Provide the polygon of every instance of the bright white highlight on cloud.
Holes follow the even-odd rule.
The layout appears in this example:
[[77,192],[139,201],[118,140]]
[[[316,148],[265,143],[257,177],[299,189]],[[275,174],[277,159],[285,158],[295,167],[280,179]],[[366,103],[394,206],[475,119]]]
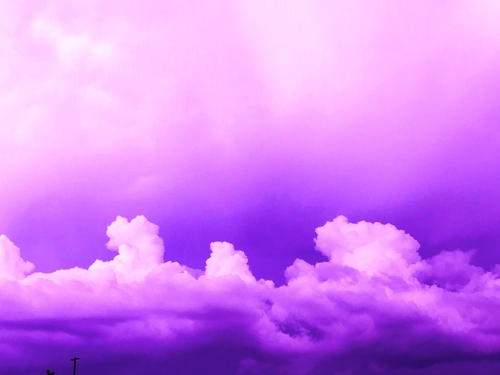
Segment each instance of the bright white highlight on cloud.
[[148,222],[144,216],[138,216],[129,223],[125,218],[119,217],[108,227],[107,234],[110,239],[107,245],[109,249],[118,251],[118,255],[112,260],[108,262],[97,261],[88,268],[91,271],[103,269],[110,270],[116,274],[117,280],[122,281],[141,281],[150,272],[156,267],[160,265],[163,261],[164,248],[162,239],[158,237],[158,226]]
[[[287,284],[277,288],[271,281],[257,281],[251,273],[246,255],[226,242],[213,242],[205,271],[190,269],[177,263],[163,260],[164,246],[157,227],[141,215],[130,221],[120,216],[108,228],[109,248],[119,252],[109,263],[97,260],[88,270],[77,268],[57,271],[51,274],[35,273],[25,276],[34,266],[20,257],[19,250],[4,236],[0,236],[0,320],[5,323],[0,330],[0,368],[7,369],[34,342],[57,348],[79,348],[84,341],[90,357],[103,350],[113,352],[114,343],[121,342],[120,350],[136,354],[152,346],[163,352],[225,342],[237,347],[253,348],[247,358],[241,358],[240,374],[280,370],[284,374],[305,374],[331,358],[346,366],[354,366],[351,355],[362,352],[367,365],[389,366],[395,355],[421,365],[444,361],[433,348],[441,348],[450,353],[484,355],[500,352],[500,324],[495,317],[500,304],[500,278],[470,264],[472,253],[459,251],[444,252],[430,259],[422,260],[417,252],[419,245],[411,236],[389,224],[360,222],[350,224],[343,215],[317,229],[316,248],[331,260],[312,265],[298,258],[286,271]],[[271,358],[283,358],[283,354],[294,354],[278,366]],[[14,342],[11,333],[20,329],[26,333]]]
[[230,275],[237,276],[247,283],[256,282],[248,266],[248,260],[243,251],[235,251],[233,245],[226,242],[215,242],[210,245],[212,253],[209,259],[207,260],[205,274],[208,278],[212,278]]
[[392,276],[408,277],[410,273],[408,266],[420,260],[418,253],[419,243],[409,235],[389,224],[372,223],[362,222],[355,224],[348,223],[347,218],[340,216],[334,220],[317,229],[316,249],[331,259],[331,263],[350,267],[366,273],[370,276],[386,274]]
[[35,266],[31,263],[23,260],[20,255],[20,249],[13,244],[5,235],[0,235],[0,280],[4,279],[9,280],[18,280],[24,278],[26,274],[32,271]]

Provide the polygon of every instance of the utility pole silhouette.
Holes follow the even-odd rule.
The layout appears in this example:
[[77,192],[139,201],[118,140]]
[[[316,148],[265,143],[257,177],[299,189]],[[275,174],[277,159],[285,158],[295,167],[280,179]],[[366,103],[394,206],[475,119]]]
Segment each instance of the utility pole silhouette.
[[70,360],[73,361],[74,365],[73,370],[73,375],[76,375],[76,368],[77,360],[81,359],[77,357],[75,357]]

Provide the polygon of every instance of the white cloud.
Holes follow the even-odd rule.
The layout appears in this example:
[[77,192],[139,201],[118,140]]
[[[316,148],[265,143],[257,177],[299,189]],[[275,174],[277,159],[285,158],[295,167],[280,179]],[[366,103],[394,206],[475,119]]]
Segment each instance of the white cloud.
[[31,263],[23,260],[20,255],[20,250],[4,235],[0,235],[0,280],[19,280],[25,277],[25,275],[34,269],[34,265]]
[[32,29],[35,36],[44,39],[55,47],[60,63],[66,68],[71,69],[75,69],[79,68],[81,63],[85,62],[93,64],[100,64],[108,62],[113,53],[113,47],[109,42],[93,40],[86,32],[76,33],[72,33],[64,30],[45,16],[40,16],[33,21],[32,25]]
[[408,266],[420,260],[418,253],[419,244],[409,235],[389,224],[360,222],[356,224],[349,223],[345,217],[339,216],[334,220],[317,229],[316,247],[320,252],[329,257],[331,262],[343,266],[348,266],[366,273],[371,276],[376,275],[380,276],[386,274],[392,276],[408,277],[410,273]]
[[206,269],[205,273],[208,278],[213,278],[231,275],[237,276],[247,283],[252,283],[256,281],[248,266],[248,260],[243,251],[235,251],[232,244],[225,242],[213,242],[210,246],[212,252],[210,257],[206,262]]

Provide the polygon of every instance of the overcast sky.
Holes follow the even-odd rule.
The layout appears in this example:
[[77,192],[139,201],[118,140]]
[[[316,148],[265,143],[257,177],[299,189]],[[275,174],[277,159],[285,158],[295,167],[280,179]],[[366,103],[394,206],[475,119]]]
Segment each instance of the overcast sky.
[[58,375],[71,371],[70,357],[80,356],[81,374],[142,374],[146,373],[244,375],[392,374],[396,375],[467,374],[496,374],[500,369],[500,214],[500,8],[498,1],[214,0],[209,2],[144,0],[0,1],[0,373],[39,374],[52,367]]

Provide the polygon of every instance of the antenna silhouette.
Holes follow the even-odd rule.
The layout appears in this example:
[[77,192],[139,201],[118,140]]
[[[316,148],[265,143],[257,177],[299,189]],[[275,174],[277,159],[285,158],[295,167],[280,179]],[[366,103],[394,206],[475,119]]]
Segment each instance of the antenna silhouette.
[[77,357],[75,357],[70,360],[73,361],[74,365],[73,370],[73,375],[76,375],[76,370],[77,360],[81,359]]

